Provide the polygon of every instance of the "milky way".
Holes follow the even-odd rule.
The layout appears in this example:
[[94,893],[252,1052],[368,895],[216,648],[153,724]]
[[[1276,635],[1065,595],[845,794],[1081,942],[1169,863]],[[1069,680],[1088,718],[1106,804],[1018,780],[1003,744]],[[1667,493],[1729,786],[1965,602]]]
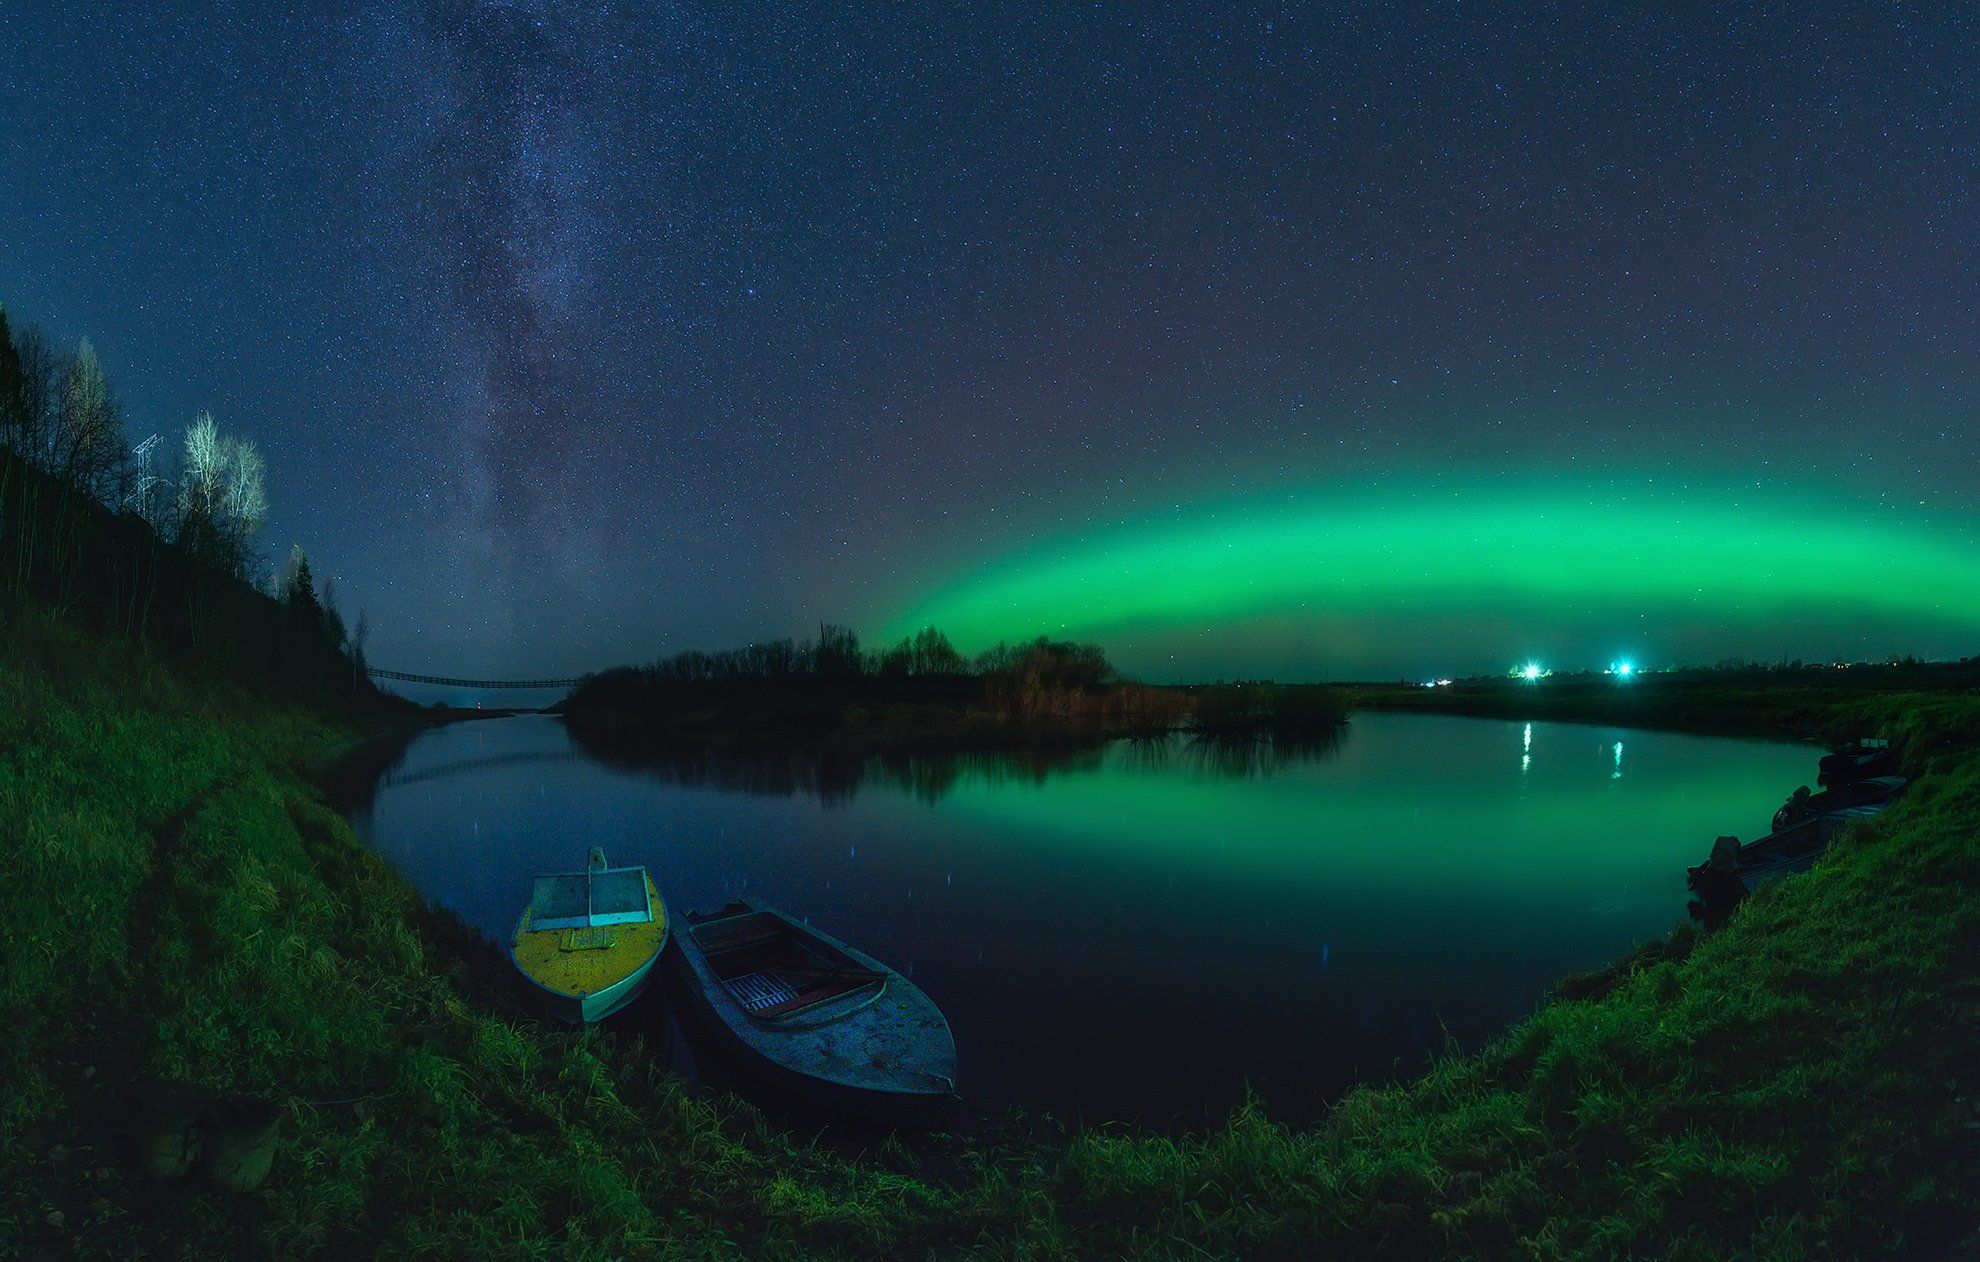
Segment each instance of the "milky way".
[[[0,161],[37,179],[0,181],[0,303],[65,339],[92,335],[142,431],[175,433],[203,406],[270,454],[273,556],[301,542],[375,625],[378,660],[453,674],[553,673],[849,620],[889,628],[986,574],[1092,536],[1421,480],[1517,490],[1528,475],[1602,494],[1643,476],[1827,495],[1936,522],[1929,547],[1969,540],[1980,446],[1973,268],[1977,136],[1973,14],[1871,7],[1570,9],[1024,5],[980,12],[812,6],[551,6],[516,2],[347,11],[233,6],[197,18],[86,3],[0,11]],[[1140,628],[1129,656],[1151,670],[1181,654],[1240,674],[1319,644],[1294,608],[1202,633]],[[1686,652],[1771,655],[1786,623],[1725,619]],[[1449,636],[1448,621],[1416,631],[1370,614],[1400,669]],[[1937,647],[1944,625],[1923,617],[1881,630]]]

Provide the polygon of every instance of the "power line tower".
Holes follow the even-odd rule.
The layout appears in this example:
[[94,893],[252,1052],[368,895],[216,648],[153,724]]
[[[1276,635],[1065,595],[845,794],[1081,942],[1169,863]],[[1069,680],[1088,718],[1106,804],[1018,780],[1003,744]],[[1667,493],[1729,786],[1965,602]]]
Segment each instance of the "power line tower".
[[155,490],[164,480],[154,471],[154,460],[161,440],[159,435],[155,433],[136,445],[132,452],[133,473],[132,488],[126,501],[144,520],[153,525],[157,525],[157,505],[155,501]]

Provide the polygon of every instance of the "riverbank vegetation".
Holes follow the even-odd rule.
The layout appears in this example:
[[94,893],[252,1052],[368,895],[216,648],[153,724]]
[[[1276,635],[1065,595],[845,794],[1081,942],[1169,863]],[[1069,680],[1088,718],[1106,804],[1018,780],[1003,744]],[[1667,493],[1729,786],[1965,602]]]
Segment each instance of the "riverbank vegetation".
[[[1980,911],[1969,893],[1980,880],[1980,699],[1929,692],[1837,692],[1782,707],[1790,732],[1890,735],[1919,782],[1909,797],[1802,876],[1751,898],[1721,932],[1641,955],[1618,976],[1554,1001],[1481,1050],[1453,1050],[1418,1078],[1354,1090],[1317,1126],[1292,1131],[1254,1105],[1207,1135],[1065,1130],[1041,1122],[852,1151],[808,1145],[733,1100],[694,1097],[665,1076],[637,1032],[570,1032],[534,1021],[509,990],[498,953],[424,906],[318,799],[302,768],[353,735],[350,720],[253,690],[37,606],[12,604],[0,645],[0,834],[11,879],[0,891],[0,1016],[12,1033],[0,1053],[0,1238],[30,1253],[286,1253],[796,1256],[1655,1256],[1668,1258],[1942,1256],[1973,1245],[1980,1180]],[[279,1103],[286,1138],[269,1184],[244,1197],[132,1175],[122,1136],[131,1081],[157,1074],[258,1093]]]
[[1099,646],[1039,638],[966,658],[934,627],[877,652],[864,652],[855,631],[826,623],[815,640],[781,640],[720,652],[682,652],[641,667],[621,667],[586,677],[559,707],[575,735],[596,746],[619,747],[735,738],[836,739],[872,744],[1031,744],[1173,730],[1188,712],[1188,698],[1177,691],[1121,680]]
[[1267,680],[1186,689],[1190,696],[1188,728],[1199,740],[1222,742],[1262,740],[1285,746],[1333,740],[1347,719],[1348,707],[1340,690],[1326,685],[1285,685]]
[[299,547],[264,581],[256,542],[269,507],[261,457],[250,442],[222,433],[208,413],[192,418],[174,452],[157,434],[131,445],[107,370],[87,340],[64,350],[34,328],[15,328],[0,308],[0,601],[29,602],[70,615],[94,630],[189,661],[211,664],[251,687],[324,706],[387,705],[363,673],[365,618],[348,630],[327,587],[320,592]]
[[574,734],[601,755],[627,757],[748,737],[881,749],[950,747],[1037,748],[1090,744],[1111,737],[1153,738],[1183,731],[1198,740],[1229,745],[1261,742],[1287,748],[1333,739],[1348,713],[1340,693],[1331,687],[1250,681],[1199,687],[1154,686],[1121,679],[1101,646],[1039,638],[964,656],[937,628],[927,628],[879,652],[863,652],[856,632],[827,623],[816,640],[781,640],[723,652],[683,652],[642,667],[621,667],[587,677],[559,706]]
[[1504,679],[1468,680],[1439,686],[1344,684],[1343,697],[1352,707],[1520,719],[1614,724],[1706,733],[1835,742],[1878,733],[1860,729],[1858,701],[1869,696],[1903,696],[1927,705],[1934,698],[1957,698],[1980,686],[1980,658],[1957,662],[1860,664],[1855,667],[1730,665],[1711,669],[1640,673],[1625,679],[1598,674],[1548,678],[1537,682]]

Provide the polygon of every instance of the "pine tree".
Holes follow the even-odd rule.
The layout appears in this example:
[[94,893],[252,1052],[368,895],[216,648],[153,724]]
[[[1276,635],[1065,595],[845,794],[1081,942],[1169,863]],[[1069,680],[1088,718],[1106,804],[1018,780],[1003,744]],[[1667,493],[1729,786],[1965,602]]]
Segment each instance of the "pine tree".
[[287,583],[283,594],[286,603],[291,609],[315,623],[321,625],[323,610],[316,592],[307,557],[298,545],[292,549],[293,572]]
[[347,631],[336,601],[333,581],[327,577],[320,591],[321,617],[324,630],[333,645],[341,650],[346,645]]

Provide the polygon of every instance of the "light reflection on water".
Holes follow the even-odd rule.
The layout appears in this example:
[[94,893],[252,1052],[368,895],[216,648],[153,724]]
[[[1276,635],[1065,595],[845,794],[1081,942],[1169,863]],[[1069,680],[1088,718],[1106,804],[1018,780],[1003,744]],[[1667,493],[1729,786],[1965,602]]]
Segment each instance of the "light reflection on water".
[[1684,917],[1684,872],[1721,832],[1753,836],[1792,787],[1811,778],[1815,752],[1803,747],[1573,725],[1358,713],[1338,742],[1302,747],[1160,741],[1044,753],[861,755],[698,749],[635,760],[589,755],[548,716],[469,722],[422,735],[351,810],[360,831],[429,898],[505,940],[535,871],[572,867],[596,844],[618,862],[645,862],[676,910],[751,895],[813,919],[914,976],[943,1006],[956,1030],[971,1093],[1089,1117],[1195,1124],[1221,1116],[1251,1083],[1279,1116],[1305,1117],[1350,1084],[1418,1065],[1450,1037],[1473,1047],[1528,1010],[1562,973],[1602,962]]

